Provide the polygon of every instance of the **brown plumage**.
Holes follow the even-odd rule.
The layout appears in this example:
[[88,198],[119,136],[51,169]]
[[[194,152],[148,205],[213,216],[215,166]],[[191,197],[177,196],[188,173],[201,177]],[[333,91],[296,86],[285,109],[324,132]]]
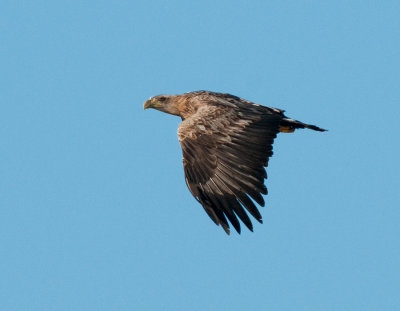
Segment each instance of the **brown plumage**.
[[319,131],[326,131],[321,128],[288,118],[283,114],[283,110],[259,105],[229,94],[204,91],[197,91],[176,95],[160,95],[152,97],[144,103],[144,108],[153,108],[168,113],[180,116],[183,120],[178,127],[178,136],[183,155],[183,162],[186,184],[193,195],[201,204],[211,219],[229,234],[229,221],[238,233],[241,229],[238,217],[252,232],[253,226],[246,211],[262,224],[262,218],[253,200],[263,207],[265,203],[262,194],[267,194],[267,189],[264,184],[264,180],[267,176],[265,168],[272,153],[272,144],[278,132],[291,132],[299,128],[307,128]]

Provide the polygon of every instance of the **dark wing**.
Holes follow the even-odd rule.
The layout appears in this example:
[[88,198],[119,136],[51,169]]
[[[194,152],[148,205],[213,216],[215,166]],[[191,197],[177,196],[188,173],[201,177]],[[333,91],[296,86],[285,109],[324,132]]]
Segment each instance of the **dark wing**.
[[208,105],[200,107],[195,115],[181,122],[178,129],[178,135],[183,154],[183,161],[186,183],[193,196],[200,202],[209,216],[217,225],[221,224],[224,230],[229,234],[229,221],[240,234],[240,224],[237,217],[252,231],[253,227],[250,219],[245,210],[261,223],[263,219],[252,199],[260,205],[264,207],[264,200],[261,194],[266,194],[267,190],[264,184],[264,180],[267,176],[264,168],[268,163],[268,159],[272,154],[272,144],[277,133],[282,116],[279,112],[263,106],[243,104],[234,108],[226,106]]

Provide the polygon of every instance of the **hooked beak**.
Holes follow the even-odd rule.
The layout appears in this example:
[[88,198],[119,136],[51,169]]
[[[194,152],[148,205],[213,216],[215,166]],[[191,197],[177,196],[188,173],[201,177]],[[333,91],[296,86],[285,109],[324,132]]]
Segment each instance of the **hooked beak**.
[[143,107],[144,109],[151,108],[153,107],[152,102],[152,101],[153,100],[149,99],[145,101],[143,105]]

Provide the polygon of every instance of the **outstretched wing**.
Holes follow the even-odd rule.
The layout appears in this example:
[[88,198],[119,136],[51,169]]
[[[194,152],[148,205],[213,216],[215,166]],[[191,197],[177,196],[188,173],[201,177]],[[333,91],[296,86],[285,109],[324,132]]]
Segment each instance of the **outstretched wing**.
[[264,207],[264,200],[262,194],[268,193],[263,181],[267,177],[265,167],[268,163],[268,159],[272,154],[272,143],[277,134],[282,115],[270,108],[256,105],[227,106],[219,105],[204,105],[191,117],[182,121],[178,128],[178,135],[183,154],[183,161],[186,183],[193,196],[200,202],[209,216],[217,225],[221,224],[224,230],[229,234],[229,221],[240,234],[240,224],[238,218],[252,231],[253,227],[245,208],[257,221],[262,222],[262,217],[252,199],[260,205]]

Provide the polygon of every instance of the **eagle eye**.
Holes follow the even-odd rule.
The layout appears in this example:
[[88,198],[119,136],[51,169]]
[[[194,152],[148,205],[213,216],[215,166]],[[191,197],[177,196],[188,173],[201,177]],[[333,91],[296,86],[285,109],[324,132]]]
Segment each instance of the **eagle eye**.
[[166,99],[167,98],[163,96],[159,98],[158,101],[160,102],[164,102]]

